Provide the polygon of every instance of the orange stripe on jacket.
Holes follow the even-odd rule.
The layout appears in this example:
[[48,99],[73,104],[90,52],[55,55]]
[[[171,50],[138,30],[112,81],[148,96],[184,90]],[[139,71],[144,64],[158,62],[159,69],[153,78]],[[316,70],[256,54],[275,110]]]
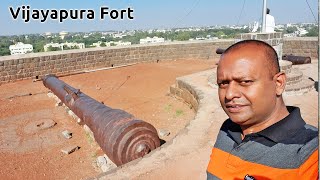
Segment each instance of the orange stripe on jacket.
[[318,150],[315,151],[299,168],[295,169],[281,169],[246,161],[243,160],[238,157],[228,153],[216,148],[212,148],[212,153],[210,157],[210,161],[208,166],[207,171],[213,175],[221,179],[242,179],[248,174],[254,177],[259,180],[278,179],[288,179],[292,180],[297,179],[301,180],[302,179],[318,179]]

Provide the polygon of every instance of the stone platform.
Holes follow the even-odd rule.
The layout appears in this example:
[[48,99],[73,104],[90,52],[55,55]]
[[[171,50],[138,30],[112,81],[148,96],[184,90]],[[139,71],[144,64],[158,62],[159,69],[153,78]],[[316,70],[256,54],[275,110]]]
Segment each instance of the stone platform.
[[280,60],[280,65],[281,71],[285,72],[287,77],[287,82],[285,90],[285,94],[290,95],[298,95],[306,93],[310,91],[314,90],[314,88],[315,82],[308,77],[304,75],[302,71],[300,71],[299,66],[300,65],[298,65],[293,68],[292,67],[292,62],[288,61]]

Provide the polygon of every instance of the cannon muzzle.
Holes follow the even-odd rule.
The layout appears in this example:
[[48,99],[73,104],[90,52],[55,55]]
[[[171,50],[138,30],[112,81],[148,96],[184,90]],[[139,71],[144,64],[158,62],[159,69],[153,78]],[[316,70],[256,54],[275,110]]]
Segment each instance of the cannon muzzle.
[[225,50],[226,49],[217,48],[216,50],[216,54],[222,54]]

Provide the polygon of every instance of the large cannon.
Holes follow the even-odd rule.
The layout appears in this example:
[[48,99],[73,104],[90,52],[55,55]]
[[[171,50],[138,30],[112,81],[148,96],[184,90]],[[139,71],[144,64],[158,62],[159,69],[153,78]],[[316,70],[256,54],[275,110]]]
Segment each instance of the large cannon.
[[307,56],[302,56],[286,55],[286,54],[282,56],[282,60],[286,60],[291,61],[293,65],[302,64],[307,64],[311,63],[311,58]]
[[[306,56],[297,56],[290,54],[292,55],[286,55],[286,54],[282,56],[282,60],[286,60],[292,62],[292,65],[302,64],[306,64],[311,63],[311,58]],[[217,48],[216,50],[216,54],[223,54],[225,50],[226,49]]]
[[47,75],[42,78],[44,86],[48,88],[68,107],[90,128],[94,135],[95,140],[110,159],[118,166],[144,156],[154,149],[160,146],[160,141],[156,129],[150,124],[141,120],[134,119],[134,116],[122,110],[110,108],[83,93],[78,89],[76,89],[65,83],[53,75]]

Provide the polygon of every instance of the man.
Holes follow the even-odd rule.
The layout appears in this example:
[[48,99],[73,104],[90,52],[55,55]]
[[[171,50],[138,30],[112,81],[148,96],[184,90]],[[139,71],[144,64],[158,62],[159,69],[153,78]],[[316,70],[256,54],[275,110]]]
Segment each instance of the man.
[[277,55],[275,51],[271,46],[264,42],[255,40],[245,40],[237,43],[229,47],[221,56],[217,69],[217,79],[219,99],[222,107],[229,117],[222,125],[212,152],[207,170],[207,179],[291,179],[316,179],[318,175],[318,130],[314,127],[307,125],[301,117],[299,108],[295,107],[286,107],[282,97],[286,82],[286,75],[280,69]]
[[275,25],[275,20],[273,16],[268,13],[270,13],[270,9],[267,8],[266,17],[266,31],[267,33],[272,32],[276,32],[274,31]]

